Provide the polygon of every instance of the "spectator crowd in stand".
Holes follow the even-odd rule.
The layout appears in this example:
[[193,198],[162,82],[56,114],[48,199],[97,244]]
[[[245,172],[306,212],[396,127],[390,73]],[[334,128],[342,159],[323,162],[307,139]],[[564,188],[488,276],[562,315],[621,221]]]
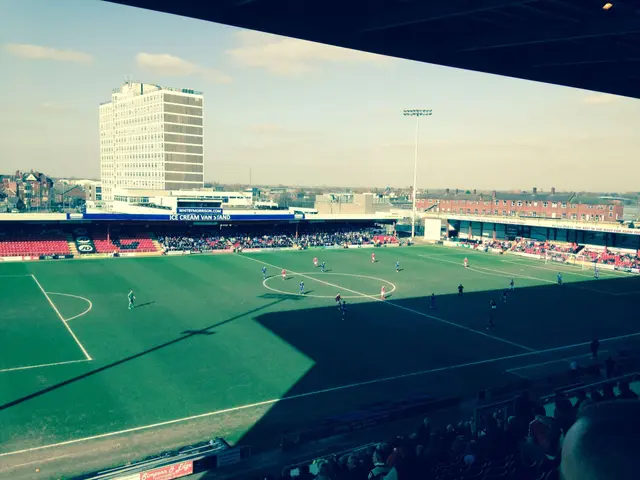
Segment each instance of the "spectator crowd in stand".
[[457,243],[461,244],[469,248],[485,252],[489,252],[489,249],[498,250],[502,252],[509,250],[513,247],[514,244],[515,243],[507,240],[494,240],[496,239],[488,240],[462,239],[456,239]]
[[549,241],[543,242],[524,239],[515,244],[512,249],[513,252],[525,253],[534,255],[547,256],[556,261],[566,261],[570,255],[578,252],[580,247],[576,244],[554,243]]
[[595,250],[585,247],[580,253],[592,261],[600,264],[611,265],[622,268],[640,268],[640,261],[638,257],[637,252],[634,254],[627,252],[617,252],[609,251],[605,246],[604,250]]
[[[531,400],[527,392],[518,395],[506,410],[494,411],[475,421],[463,421],[440,428],[433,428],[428,419],[419,424],[413,433],[405,437],[398,437],[388,442],[360,447],[338,456],[332,455],[314,461],[284,468],[282,479],[313,480],[558,480],[561,458],[574,455],[576,447],[572,442],[570,454],[562,454],[563,441],[572,426],[581,418],[589,419],[593,408],[601,406],[613,411],[621,407],[628,410],[636,417],[640,416],[640,405],[637,394],[631,390],[628,382],[618,383],[618,394],[616,395],[612,384],[605,384],[602,388],[579,392],[576,398],[569,398],[560,392],[555,395],[550,417],[542,403]],[[627,477],[606,474],[587,478],[595,480],[612,480]],[[637,446],[640,434],[636,429],[628,441]],[[623,428],[612,423],[608,435],[624,434],[613,427]],[[565,480],[576,480],[587,477],[577,474]],[[611,454],[600,444],[602,455]],[[618,417],[617,423],[625,423],[626,419]],[[627,468],[623,465],[618,465],[610,468]],[[636,459],[626,459],[632,464]],[[614,406],[604,406],[613,402]]]
[[570,259],[572,254],[577,254],[576,261],[585,261],[627,269],[640,269],[640,257],[637,252],[621,251],[616,251],[605,248],[597,249],[592,247],[579,245],[575,243],[558,243],[547,241],[543,242],[527,239],[521,239],[517,241],[495,240],[457,239],[456,242],[467,248],[487,252],[491,249],[506,252],[524,253],[544,257],[557,262],[566,262]]
[[509,250],[513,247],[514,243],[510,241],[505,240],[501,241],[502,240],[490,240],[485,243],[486,246],[491,249],[500,250],[503,252]]
[[247,234],[236,230],[228,233],[192,232],[169,232],[165,234],[159,233],[157,236],[160,243],[166,251],[184,251],[203,252],[215,250],[260,248],[260,249],[292,247],[296,246],[302,248],[324,246],[361,245],[373,243],[378,232],[374,229],[355,229],[351,230],[318,231],[301,233],[273,232],[274,231]]

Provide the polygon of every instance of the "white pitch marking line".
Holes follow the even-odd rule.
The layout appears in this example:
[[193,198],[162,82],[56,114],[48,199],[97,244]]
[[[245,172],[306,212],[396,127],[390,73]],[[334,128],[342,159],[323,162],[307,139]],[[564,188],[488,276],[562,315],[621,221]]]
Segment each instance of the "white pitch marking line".
[[[341,290],[350,292],[365,298],[368,298],[421,316],[473,333],[531,352],[536,350],[525,346],[502,338],[487,334],[483,332],[430,315],[389,301],[383,301],[377,296],[368,295],[351,289],[334,284],[291,270],[292,274],[298,275]],[[280,269],[281,267],[271,264],[246,256],[242,256],[242,258],[275,268]]]
[[[468,267],[464,270],[469,270],[484,274],[485,273],[479,270],[485,270],[497,274],[501,274],[501,276],[507,276],[516,277],[539,281],[555,284],[556,282],[550,280],[533,277],[517,273],[511,272],[507,272],[494,269],[487,267],[477,266],[475,267]],[[445,260],[437,258],[427,255],[418,255],[421,257],[434,260],[435,261],[453,264],[464,268],[464,265],[459,262],[455,262],[450,260]]]
[[89,304],[88,308],[83,312],[70,318],[66,319],[65,318],[65,322],[68,322],[75,319],[85,315],[85,314],[89,313],[92,309],[92,302],[88,299],[84,297],[70,294],[54,292],[46,292],[50,295],[54,295],[65,296],[73,298],[75,298],[83,300]]
[[[274,399],[224,409],[172,420],[86,437],[53,444],[45,445],[10,452],[0,453],[0,457],[10,456],[80,443],[165,426],[183,422],[225,414],[263,406],[271,405],[297,399],[354,388],[435,373],[455,370],[463,368],[489,364],[537,355],[586,346],[590,345],[591,341],[542,350],[517,354],[431,369],[350,384]],[[640,332],[631,334],[601,339],[601,343],[639,336]]]
[[515,371],[506,370],[506,372],[510,374],[518,377],[525,380],[531,380],[531,378],[526,376],[527,375],[520,374]]
[[[514,373],[516,371],[529,369],[550,364],[570,361],[576,359],[587,357],[591,357],[591,354],[585,354],[571,357],[560,358],[562,359],[551,360],[544,362],[526,365],[521,367],[517,367],[512,369],[505,370],[510,373]],[[600,352],[600,355],[604,355],[610,352],[607,350],[603,350],[605,351]]]
[[47,300],[59,318],[73,338],[85,356],[88,361],[92,360],[91,356],[88,353],[68,324],[63,317],[49,296],[35,276],[36,275],[31,274],[31,276],[44,295]]
[[[557,284],[557,281],[553,281],[551,280],[514,273],[497,270],[486,267],[475,267],[488,272],[502,273],[505,277],[514,276],[518,276],[521,278],[525,278],[548,283],[549,284]],[[605,295],[615,295],[614,293],[578,285],[574,282],[566,283],[563,282],[563,286],[579,289],[600,294]]]
[[[551,280],[534,277],[513,272],[508,272],[494,269],[487,267],[477,266],[475,267],[469,267],[465,269],[468,270],[483,274],[487,274],[488,273],[507,278],[520,278],[533,280],[555,285],[557,282]],[[567,286],[571,288],[575,288],[600,294],[609,295],[615,295],[615,294],[608,292],[577,285],[570,283],[563,283],[563,286]],[[434,260],[434,261],[443,262],[459,265],[461,263],[436,258],[426,255],[418,255],[421,257]]]
[[[510,263],[516,265],[539,269],[542,270],[557,272],[557,269],[549,268],[522,262],[518,261],[506,260],[501,260],[501,262],[506,263]],[[561,268],[564,267],[567,274],[593,279],[594,277],[593,275],[589,275],[577,273],[573,271],[567,270],[570,268],[575,268],[561,263],[556,265]],[[606,276],[604,273],[606,272],[601,272],[601,276],[605,278],[623,278],[619,275],[608,275],[608,271]]]
[[66,361],[53,363],[36,365],[19,367],[8,368],[0,370],[0,374],[1,373],[26,370],[40,368],[50,367],[54,366],[67,365],[77,363],[81,363],[91,361],[88,359],[81,359],[77,360]]
[[63,455],[47,458],[41,460],[37,460],[19,464],[10,466],[11,467],[0,469],[0,472],[9,471],[35,464],[39,464],[41,465],[45,463],[53,461],[72,456],[75,454],[66,454]]
[[[327,272],[318,274],[315,272],[299,274],[300,275],[310,275],[308,276],[317,275],[336,275],[349,276],[357,278],[363,278],[375,280],[392,286],[392,289],[387,294],[393,293],[397,288],[395,284],[386,280],[374,277],[352,274]],[[276,293],[287,295],[326,299],[332,299],[335,297],[328,295],[319,295],[304,293],[305,294],[280,291],[267,285],[268,281],[277,277],[274,275],[263,280],[263,286],[268,289]],[[356,295],[352,296],[347,296],[341,297],[347,299],[360,298],[360,295]]]

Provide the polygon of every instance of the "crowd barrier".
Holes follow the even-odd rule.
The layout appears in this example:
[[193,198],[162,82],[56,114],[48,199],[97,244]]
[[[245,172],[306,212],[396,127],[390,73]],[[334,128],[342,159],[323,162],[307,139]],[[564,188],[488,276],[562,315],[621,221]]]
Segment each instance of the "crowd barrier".
[[224,439],[219,438],[208,441],[184,447],[172,452],[167,452],[119,467],[76,477],[71,480],[172,480],[189,476],[195,474],[209,471],[239,463],[251,454],[251,450],[230,446]]
[[454,406],[460,403],[460,397],[449,397],[439,398],[429,395],[420,396],[396,401],[382,402],[351,412],[326,418],[317,425],[285,435],[281,440],[281,448],[285,451],[303,444],[325,438],[373,427],[381,424],[431,412]]

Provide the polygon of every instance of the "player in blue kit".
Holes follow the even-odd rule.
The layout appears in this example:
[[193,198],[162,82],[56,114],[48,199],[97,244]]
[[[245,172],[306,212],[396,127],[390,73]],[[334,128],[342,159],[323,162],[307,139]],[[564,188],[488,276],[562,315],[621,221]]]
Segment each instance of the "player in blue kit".
[[299,290],[300,288],[299,293],[303,295],[304,295],[305,291],[304,290],[304,283],[302,280],[299,285]]
[[263,266],[262,268],[263,280],[266,280],[267,278],[267,271],[266,266]]
[[435,293],[432,293],[431,297],[430,298],[430,309],[434,309],[436,304],[436,300]]
[[400,262],[398,261],[397,260],[395,264],[396,272],[399,272],[400,270]]
[[491,300],[490,303],[490,314],[488,322],[486,326],[486,330],[490,330],[494,328],[494,320],[496,315],[497,305],[495,301],[496,300]]
[[128,294],[128,309],[134,309],[134,304],[135,296],[133,290],[131,290]]
[[326,262],[323,261],[321,265],[321,272],[325,272],[326,270]]
[[341,315],[343,322],[346,318],[346,301],[343,300],[341,304],[340,305]]

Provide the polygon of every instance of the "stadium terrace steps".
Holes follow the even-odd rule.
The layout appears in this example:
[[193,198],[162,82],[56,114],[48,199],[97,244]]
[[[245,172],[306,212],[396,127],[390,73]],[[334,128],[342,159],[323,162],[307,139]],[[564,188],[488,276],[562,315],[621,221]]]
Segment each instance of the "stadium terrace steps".
[[72,234],[66,234],[66,238],[71,254],[75,256],[79,255],[79,252],[76,246],[76,243],[74,238]]
[[155,234],[156,233],[150,232],[149,235],[151,239],[153,244],[158,252],[162,252],[165,250],[164,249],[160,243],[157,239],[157,238]]
[[148,233],[138,234],[132,234],[120,235],[115,233],[108,236],[105,234],[97,234],[93,236],[93,241],[95,245],[97,253],[159,253],[158,247],[154,243]]

